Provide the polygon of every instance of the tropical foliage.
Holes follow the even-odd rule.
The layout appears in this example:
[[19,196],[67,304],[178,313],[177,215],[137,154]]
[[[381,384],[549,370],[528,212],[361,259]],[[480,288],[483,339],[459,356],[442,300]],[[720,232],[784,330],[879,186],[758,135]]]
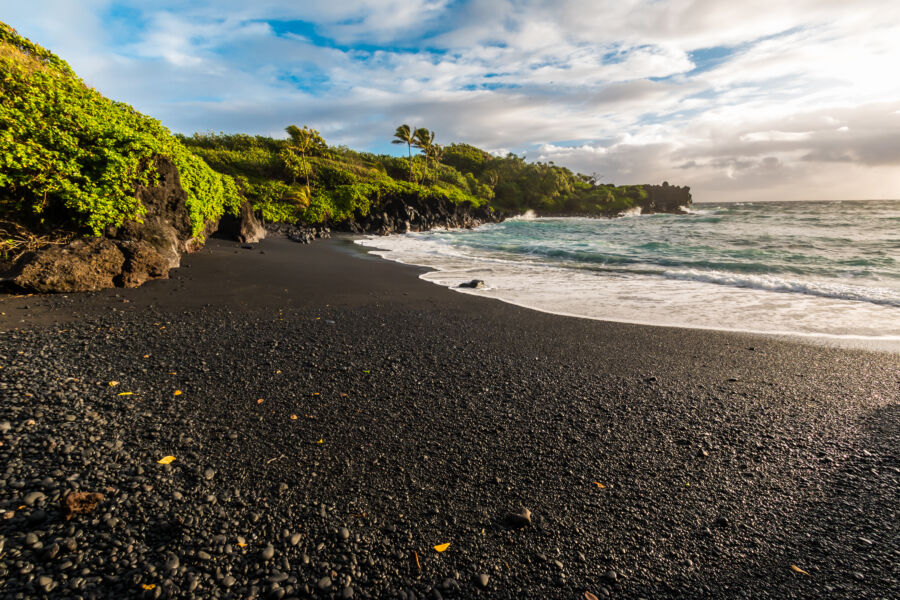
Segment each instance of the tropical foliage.
[[205,221],[219,217],[226,210],[236,214],[245,197],[266,221],[300,223],[342,222],[356,215],[364,215],[393,199],[446,200],[478,206],[487,203],[500,210],[611,214],[628,208],[647,193],[642,186],[615,187],[550,163],[529,163],[517,155],[496,156],[468,144],[438,145],[434,130],[402,124],[395,129],[392,143],[408,145],[406,157],[355,151],[343,146],[329,146],[315,128],[286,126],[287,140],[240,134],[195,133],[191,136],[173,135],[157,121],[124,104],[108,100],[80,80],[63,60],[18,35],[14,30],[0,22],[0,220],[14,220],[36,231],[53,228],[97,235],[130,219],[140,219],[144,209],[135,197],[136,187],[156,182],[155,157],[169,156],[179,169],[195,234],[201,231]]
[[142,115],[126,104],[109,100],[78,78],[65,61],[19,35],[8,25],[0,22],[0,218],[12,218],[35,229],[61,228],[98,235],[110,226],[118,227],[127,219],[140,219],[145,209],[135,197],[135,187],[154,184],[157,178],[154,157],[169,156],[178,168],[188,197],[187,204],[195,235],[201,231],[205,220],[217,218],[226,210],[237,211],[241,200],[234,180],[209,168],[202,159],[189,151],[156,120]]
[[408,145],[407,157],[400,157],[358,152],[342,146],[328,146],[315,129],[288,126],[289,140],[283,140],[239,134],[197,134],[179,139],[217,171],[239,177],[243,189],[256,209],[268,220],[314,223],[326,221],[337,222],[347,219],[357,212],[362,215],[394,197],[446,198],[454,202],[487,203],[500,210],[518,212],[531,209],[546,213],[615,214],[631,207],[647,194],[643,186],[618,186],[598,183],[594,177],[578,174],[552,163],[530,163],[514,154],[499,157],[467,144],[438,145],[434,131],[404,124],[396,128],[392,143]]
[[[241,188],[250,200],[252,205],[266,220],[300,223],[340,222],[348,219],[356,213],[362,215],[394,198],[443,198],[456,203],[467,202],[477,206],[489,201],[492,196],[491,190],[473,177],[466,177],[451,167],[434,162],[426,170],[425,157],[412,154],[413,144],[419,143],[414,130],[410,129],[408,158],[359,152],[342,146],[327,146],[316,131],[307,127],[290,126],[286,129],[291,137],[286,140],[231,134],[205,133],[179,137],[182,143],[204,159],[212,168],[236,177]],[[305,130],[314,141],[307,150],[303,144],[298,147],[297,139]],[[284,159],[289,152],[296,158],[296,164]]]

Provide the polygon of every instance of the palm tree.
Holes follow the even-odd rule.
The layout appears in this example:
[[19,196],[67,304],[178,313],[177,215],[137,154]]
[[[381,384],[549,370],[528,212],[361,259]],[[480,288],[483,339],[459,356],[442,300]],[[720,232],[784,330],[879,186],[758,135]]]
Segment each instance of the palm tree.
[[327,146],[317,130],[305,126],[301,129],[294,125],[290,125],[284,129],[291,137],[291,142],[282,154],[282,161],[295,180],[297,175],[304,173],[308,192],[310,184],[309,178],[310,166],[306,156]]
[[437,169],[437,163],[441,161],[443,156],[444,148],[442,145],[437,144],[433,144],[432,151],[432,158],[435,162]]
[[405,143],[408,145],[409,161],[409,167],[410,169],[409,178],[411,182],[413,179],[413,173],[411,155],[411,147],[416,141],[416,137],[415,130],[407,124],[403,124],[397,128],[394,134],[393,144],[401,144]]
[[488,170],[484,175],[491,190],[494,190],[497,184],[499,179],[499,175],[497,171],[493,170]]
[[435,135],[434,131],[430,131],[426,128],[419,128],[415,131],[413,144],[418,148],[422,149],[425,155],[425,177],[427,177],[428,164],[428,160],[433,154],[435,143],[434,144]]

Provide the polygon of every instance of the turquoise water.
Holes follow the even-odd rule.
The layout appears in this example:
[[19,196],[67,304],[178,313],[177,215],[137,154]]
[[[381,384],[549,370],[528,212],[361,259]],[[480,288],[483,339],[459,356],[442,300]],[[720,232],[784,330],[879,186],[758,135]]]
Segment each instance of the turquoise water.
[[436,231],[362,240],[362,244],[378,248],[384,257],[435,268],[423,278],[451,287],[471,278],[484,279],[489,289],[475,292],[541,310],[586,317],[653,324],[807,335],[900,339],[900,201],[850,201],[846,202],[775,202],[695,205],[688,215],[631,215],[615,219],[553,218],[518,218],[472,230]]

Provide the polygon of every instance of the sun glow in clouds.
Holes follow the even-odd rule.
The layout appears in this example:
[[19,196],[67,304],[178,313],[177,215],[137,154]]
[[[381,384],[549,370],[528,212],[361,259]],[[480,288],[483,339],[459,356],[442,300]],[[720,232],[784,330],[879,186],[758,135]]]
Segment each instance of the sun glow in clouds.
[[379,152],[396,152],[387,142],[396,123],[411,122],[436,130],[439,142],[464,141],[492,150],[526,152],[529,160],[550,160],[619,184],[667,180],[692,186],[697,200],[886,197],[900,197],[900,79],[894,75],[900,56],[900,4],[869,0],[851,3],[808,0],[741,3],[706,0],[659,2],[644,0],[544,2],[415,0],[398,1],[302,2],[273,1],[161,2],[37,0],[29,4],[4,2],[3,18],[22,33],[67,58],[88,83],[183,132],[210,130],[281,135],[286,123],[308,124],[321,130],[328,141]]

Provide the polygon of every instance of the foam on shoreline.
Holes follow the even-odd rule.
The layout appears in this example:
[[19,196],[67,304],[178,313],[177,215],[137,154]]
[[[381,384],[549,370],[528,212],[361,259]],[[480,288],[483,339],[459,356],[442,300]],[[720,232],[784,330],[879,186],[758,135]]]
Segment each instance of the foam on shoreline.
[[[646,273],[624,270],[596,270],[564,267],[546,262],[523,263],[496,256],[482,256],[432,240],[420,234],[372,238],[356,239],[357,244],[369,248],[371,253],[393,261],[432,269],[421,275],[422,279],[463,293],[488,297],[533,310],[565,316],[634,324],[784,336],[846,347],[900,352],[900,320],[896,303],[887,290],[870,297],[859,297],[859,291],[835,288],[828,289],[806,286],[802,283],[755,276],[714,275],[681,271]],[[485,280],[486,287],[481,289],[459,288],[459,284],[473,279]]]

